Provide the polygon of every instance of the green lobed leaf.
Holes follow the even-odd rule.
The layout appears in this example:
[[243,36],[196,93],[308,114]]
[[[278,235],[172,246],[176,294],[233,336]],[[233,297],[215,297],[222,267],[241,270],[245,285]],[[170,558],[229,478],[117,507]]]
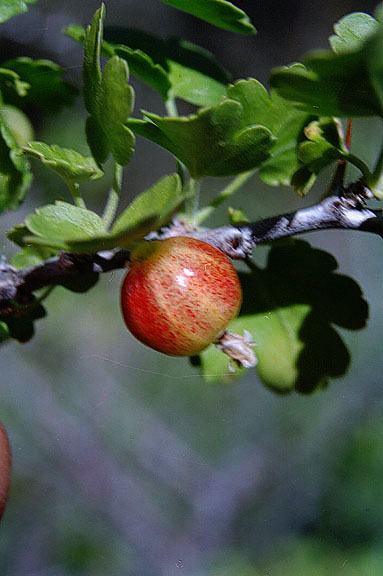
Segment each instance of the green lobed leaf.
[[244,34],[253,34],[255,29],[245,12],[233,5],[232,3],[225,0],[161,0],[175,8],[179,9],[208,22],[213,25],[233,32]]
[[113,52],[108,54],[108,51],[123,46],[142,51],[151,58],[154,63],[161,65],[164,71],[168,71],[168,62],[173,61],[185,67],[188,67],[220,82],[226,84],[230,78],[230,74],[217,62],[213,54],[206,49],[187,40],[171,37],[165,38],[161,38],[153,34],[138,29],[134,29],[113,27],[106,27],[104,36],[107,41],[102,43],[102,48],[106,56],[112,56]]
[[0,67],[0,89],[4,100],[4,94],[8,91],[14,92],[17,96],[24,97],[27,93],[30,86],[27,82],[21,80],[20,76],[14,70],[8,69],[5,67]]
[[4,121],[12,133],[12,134],[16,141],[17,145],[21,148],[34,138],[34,129],[29,119],[20,109],[13,106],[4,104],[1,108],[1,113]]
[[76,151],[71,149],[63,148],[57,145],[49,145],[42,142],[33,141],[23,148],[24,153],[40,160],[45,165],[57,173],[67,182],[78,182],[89,179],[94,180],[103,176],[103,172],[97,165],[92,157],[85,157]]
[[368,14],[360,12],[357,12],[347,15],[334,24],[334,30],[335,34],[329,37],[329,43],[333,52],[340,54],[350,52],[357,50],[366,39],[377,31],[379,26],[377,20]]
[[184,117],[164,117],[144,112],[146,120],[129,120],[128,125],[137,133],[149,139],[173,153],[178,159],[186,165],[191,175],[196,178],[203,176],[230,176],[253,169],[265,162],[270,156],[275,139],[268,125],[274,125],[272,115],[263,114],[261,106],[252,109],[252,101],[247,99],[250,94],[256,98],[253,93],[258,91],[260,84],[253,80],[239,82],[228,89],[228,97],[223,99],[218,105],[201,109],[195,114]]
[[348,152],[345,146],[340,125],[334,118],[323,118],[318,121],[313,121],[305,128],[304,133],[306,139],[299,144],[297,148],[299,163],[292,177],[292,184],[299,195],[303,196],[308,192],[314,183],[317,175],[327,166],[336,161],[343,158],[347,158]]
[[106,64],[103,74],[101,74],[100,59],[103,22],[105,11],[104,5],[95,13],[92,24],[86,30],[84,42],[84,60],[83,69],[85,106],[90,115],[87,120],[86,127],[87,140],[95,160],[100,164],[104,163],[111,152],[119,165],[127,165],[134,151],[135,137],[131,130],[124,124],[132,111],[134,103],[134,93],[132,87],[128,85],[129,71],[127,63],[119,57],[115,56]]
[[[166,77],[166,83],[165,90],[159,90],[164,100],[171,98],[179,98],[197,106],[210,106],[216,104],[222,96],[226,94],[226,84],[231,76],[216,61],[212,53],[188,41],[174,38],[160,39],[152,34],[135,30],[112,29],[106,31],[107,36],[120,41],[120,45],[115,45],[114,52],[122,57],[126,54],[126,47],[122,44],[127,44],[136,50],[146,55],[161,71]],[[149,83],[143,75],[136,74],[144,81]],[[108,43],[108,48],[113,50],[113,44]],[[132,67],[132,74],[136,73]]]
[[0,23],[4,22],[17,15],[26,12],[28,9],[28,4],[33,4],[38,0],[1,0],[0,5]]
[[52,249],[48,247],[38,246],[25,246],[22,250],[18,252],[13,255],[10,262],[12,266],[18,269],[21,269],[37,265],[51,257],[56,254],[56,250]]
[[23,199],[32,179],[28,161],[20,156],[21,151],[16,138],[6,120],[6,114],[2,113],[0,99],[0,213],[5,210],[16,209]]
[[134,151],[135,139],[134,135],[130,129],[124,124],[132,112],[134,104],[134,93],[132,87],[128,85],[129,75],[129,70],[125,61],[118,57],[113,57],[105,66],[102,79],[99,107],[99,120],[105,134],[112,153],[117,163],[124,165],[128,164]]
[[242,209],[234,208],[229,206],[228,211],[228,215],[230,224],[234,226],[248,222],[250,222],[249,218],[246,215]]
[[[146,113],[147,121],[130,120],[129,124],[134,131],[148,138],[172,152],[186,165],[193,176],[198,177],[203,175],[222,176],[236,174],[260,166],[260,175],[269,185],[290,184],[292,176],[299,166],[297,146],[303,135],[303,129],[312,117],[305,112],[300,111],[274,92],[269,95],[265,88],[255,79],[239,81],[228,87],[226,99],[221,99],[219,105],[202,110],[196,115],[180,118],[161,118],[155,115]],[[249,138],[240,146],[241,136],[246,134]],[[237,133],[233,126],[237,123]]]
[[160,179],[156,184],[136,197],[116,221],[110,232],[106,232],[101,218],[93,212],[64,202],[59,201],[52,205],[44,206],[26,218],[25,223],[14,228],[8,233],[8,238],[17,244],[25,248],[23,253],[17,258],[36,257],[36,251],[32,250],[25,253],[27,247],[31,245],[39,252],[44,247],[67,250],[78,253],[85,252],[93,253],[102,250],[114,248],[118,246],[127,247],[134,242],[141,239],[150,232],[166,224],[177,209],[185,200],[188,194],[182,193],[181,179],[177,173]]
[[4,322],[0,321],[0,344],[4,343],[5,341],[9,339],[9,330],[7,324]]
[[84,37],[83,79],[84,83],[83,90],[85,107],[90,114],[97,109],[102,77],[100,64],[101,46],[103,27],[103,21],[105,17],[105,5],[102,3],[100,8],[95,13],[91,24],[86,28]]
[[163,226],[169,221],[173,214],[183,203],[188,195],[182,192],[182,187],[180,178],[178,174],[172,174],[161,179],[151,187],[137,196],[115,222],[110,232],[101,236],[96,236],[92,241],[78,242],[68,242],[71,250],[77,252],[89,251],[93,252],[104,249],[113,248],[117,246],[126,247],[141,239],[150,232]]
[[[149,33],[127,29],[111,28],[106,30],[105,34],[111,41],[102,40],[101,47],[102,53],[107,57],[119,56],[126,61],[132,74],[158,91],[165,102],[169,97],[180,98],[197,106],[210,106],[215,104],[227,93],[225,84],[229,78],[228,73],[216,63],[212,54],[206,50],[187,41],[172,38],[166,39],[161,39]],[[85,31],[82,27],[73,25],[64,30],[67,35],[80,43],[84,42]]]
[[56,240],[65,243],[70,239],[74,240],[87,239],[97,234],[104,232],[104,227],[101,218],[95,213],[89,210],[61,201],[56,201],[55,204],[47,205],[37,209],[35,213],[27,217],[25,221],[25,225],[31,233],[37,236]]
[[172,87],[170,94],[172,97],[181,99],[197,106],[213,106],[223,98],[227,93],[227,89],[225,85],[210,77],[198,71],[173,61],[169,61],[169,79]]
[[120,46],[116,45],[113,49],[116,55],[126,61],[133,75],[139,78],[144,82],[158,91],[164,100],[166,100],[170,88],[170,84],[167,73],[160,65],[155,63],[149,56],[140,50],[132,49],[126,46]]
[[270,81],[272,87],[276,89],[281,96],[296,103],[298,107],[316,115],[346,117],[371,116],[383,116],[383,96],[381,87],[383,83],[383,24],[379,24],[376,31],[365,40],[359,43],[357,48],[353,51],[343,51],[337,54],[327,51],[315,52],[304,58],[304,66],[300,64],[294,64],[288,67],[277,68],[272,73]]
[[157,228],[164,226],[169,220],[174,212],[186,199],[186,195],[182,193],[182,185],[178,174],[173,174],[160,179],[157,183],[137,196],[116,221],[111,231],[112,234],[121,234],[129,226],[139,224],[141,221],[155,218]]
[[[117,55],[126,61],[132,74],[158,91],[164,100],[166,100],[171,86],[168,78],[168,74],[161,65],[153,61],[151,57],[141,49],[134,49],[128,46],[106,42],[104,39],[101,44],[101,48],[103,55],[109,58]],[[84,43],[85,34],[85,30],[82,26],[72,25],[64,29],[64,33],[71,38],[82,44]]]
[[246,116],[246,123],[251,124],[259,124],[268,128],[276,139],[270,151],[270,157],[263,162],[259,171],[261,177],[267,184],[275,186],[280,184],[289,185],[293,174],[298,167],[297,146],[303,135],[303,130],[311,118],[307,113],[296,109],[291,103],[283,99],[274,90],[269,94],[262,84],[253,78],[237,82],[228,88],[228,96],[242,103]]
[[[258,372],[265,385],[278,392],[285,393],[295,390],[304,393],[309,393],[326,384],[329,378],[342,376],[346,372],[349,362],[349,354],[335,325],[352,330],[364,328],[368,313],[368,306],[357,283],[352,279],[336,272],[337,264],[332,255],[321,250],[311,248],[307,242],[297,241],[292,244],[271,248],[266,268],[257,269],[251,274],[240,274],[244,295],[243,306],[240,316],[229,325],[228,330],[239,333],[249,330],[255,342],[255,350],[258,360]],[[244,369],[236,369],[234,374],[229,371],[227,357],[211,345],[201,356],[202,373],[208,381],[229,381],[244,372]]]
[[6,86],[2,86],[2,90],[4,101],[17,107],[24,108],[31,105],[40,110],[47,112],[57,112],[66,106],[71,106],[78,95],[78,89],[73,85],[64,79],[65,70],[55,63],[48,60],[37,60],[27,57],[21,57],[6,62],[1,66],[18,75],[23,84],[28,87],[24,94],[17,91],[13,90]]

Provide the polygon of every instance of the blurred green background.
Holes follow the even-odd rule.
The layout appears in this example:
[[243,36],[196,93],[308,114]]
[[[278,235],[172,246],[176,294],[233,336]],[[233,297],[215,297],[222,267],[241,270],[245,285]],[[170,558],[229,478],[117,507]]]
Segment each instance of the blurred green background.
[[[0,528],[0,576],[331,576],[380,576],[383,572],[383,366],[381,339],[383,324],[381,245],[380,238],[351,232],[321,232],[306,237],[313,245],[329,251],[338,259],[341,273],[355,277],[371,307],[368,328],[358,333],[341,332],[353,358],[348,374],[312,396],[279,396],[264,388],[253,370],[242,380],[230,386],[207,386],[186,359],[168,358],[143,347],[127,333],[119,313],[119,288],[123,271],[104,276],[93,290],[81,296],[57,288],[47,301],[48,317],[38,323],[36,337],[28,344],[9,343],[0,349],[0,418],[9,430],[14,464],[11,498]],[[374,1],[284,0],[236,2],[250,15],[259,32],[255,37],[241,37],[215,29],[154,0],[107,0],[107,25],[138,27],[162,36],[182,36],[213,51],[235,78],[254,76],[265,82],[271,67],[296,60],[309,49],[325,47],[334,21],[353,10],[373,11]],[[87,24],[99,3],[92,0],[41,0],[24,15],[16,17],[0,28],[1,59],[24,55],[54,59],[67,69],[68,78],[80,85],[82,50],[59,32],[70,23]],[[322,195],[330,174],[325,175],[306,199],[298,199],[291,189],[274,190],[253,179],[235,201],[251,218],[260,218],[312,203]],[[124,177],[124,204],[160,176],[174,169],[174,161],[163,151],[139,139],[136,154]],[[84,111],[80,101],[75,108],[53,117],[31,117],[39,139],[86,150],[83,134]],[[10,255],[14,250],[4,234],[36,206],[67,195],[59,179],[34,163],[36,181],[21,211],[1,216],[1,252]],[[381,127],[375,121],[356,122],[354,146],[372,158]],[[147,88],[136,82],[136,116],[142,107],[163,113],[161,101]],[[97,210],[105,182],[87,188],[87,203]],[[202,187],[207,199],[223,185],[222,181],[207,179]],[[211,219],[210,225],[226,223],[226,206]],[[262,263],[267,249],[257,248],[255,259]]]

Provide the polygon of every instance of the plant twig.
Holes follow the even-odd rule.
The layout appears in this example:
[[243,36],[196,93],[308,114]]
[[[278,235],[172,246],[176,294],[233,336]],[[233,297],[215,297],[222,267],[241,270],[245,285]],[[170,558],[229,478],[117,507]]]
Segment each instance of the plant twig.
[[81,208],[86,208],[86,206],[85,202],[82,197],[79,190],[79,184],[74,182],[68,182],[68,186],[73,198],[75,205]]
[[237,176],[215,197],[209,205],[201,209],[198,213],[196,219],[196,223],[200,224],[213,213],[215,209],[223,203],[227,199],[240,189],[251,177],[256,171],[252,170],[247,172],[242,173]]
[[[162,239],[181,235],[197,238],[212,244],[234,259],[247,259],[256,245],[271,242],[299,234],[328,229],[356,230],[369,232],[379,235],[383,238],[383,211],[368,209],[365,202],[371,195],[370,191],[359,182],[350,186],[343,196],[336,194],[326,197],[319,203],[310,207],[258,221],[237,226],[226,226],[214,229],[199,228],[177,221],[155,234],[150,234],[150,239]],[[22,304],[33,299],[33,292],[46,286],[64,284],[75,277],[92,273],[97,274],[123,268],[129,259],[129,251],[121,249],[88,254],[73,254],[65,252],[38,265],[20,271],[5,263],[0,263],[0,309],[6,307],[11,299]]]
[[114,162],[114,168],[112,188],[110,189],[106,205],[103,214],[102,219],[106,230],[108,230],[111,226],[115,217],[118,207],[120,199],[121,185],[122,187],[123,168],[116,162]]

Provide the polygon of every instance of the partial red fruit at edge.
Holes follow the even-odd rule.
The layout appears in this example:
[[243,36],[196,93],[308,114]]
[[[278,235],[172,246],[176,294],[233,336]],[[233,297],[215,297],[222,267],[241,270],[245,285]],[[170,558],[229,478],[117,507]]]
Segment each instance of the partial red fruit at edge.
[[121,304],[123,316],[127,327],[138,340],[152,348],[169,355],[180,356],[189,356],[197,354],[217,339],[229,323],[237,314],[241,304],[242,294],[238,276],[231,262],[221,251],[202,241],[186,237],[176,237],[150,243],[142,256],[133,257],[130,269],[124,279],[121,292]]
[[10,487],[11,465],[11,453],[10,446],[7,434],[4,427],[0,422],[0,519],[2,516],[8,499]]

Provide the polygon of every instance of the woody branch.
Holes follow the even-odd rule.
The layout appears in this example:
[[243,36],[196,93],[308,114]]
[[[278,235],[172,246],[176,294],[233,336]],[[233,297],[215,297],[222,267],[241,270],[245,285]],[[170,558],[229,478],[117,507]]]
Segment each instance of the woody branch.
[[[359,184],[349,188],[348,192],[342,195],[335,194],[328,196],[319,203],[307,208],[250,223],[234,226],[225,226],[214,229],[194,228],[178,221],[158,232],[150,234],[148,239],[161,239],[180,235],[194,237],[212,244],[233,259],[244,259],[250,256],[254,247],[259,244],[267,243],[300,234],[326,229],[336,229],[364,231],[379,234],[383,239],[383,211],[368,209],[365,201],[370,197],[369,191]],[[0,309],[8,306],[11,300],[21,303],[32,301],[34,291],[49,286],[62,284],[80,275],[99,274],[123,268],[129,260],[129,250],[118,249],[89,254],[73,254],[65,252],[38,265],[18,271],[7,263],[0,264]]]

